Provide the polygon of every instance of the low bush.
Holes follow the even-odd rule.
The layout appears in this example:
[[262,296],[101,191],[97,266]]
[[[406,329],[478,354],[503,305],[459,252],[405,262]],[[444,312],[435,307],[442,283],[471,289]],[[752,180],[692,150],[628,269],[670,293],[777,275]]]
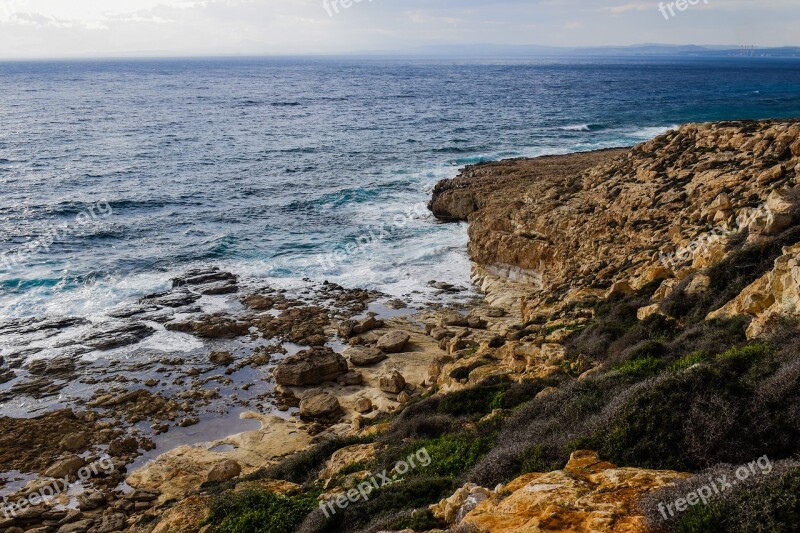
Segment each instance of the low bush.
[[210,525],[214,533],[292,533],[309,513],[317,506],[315,494],[308,494],[290,497],[259,490],[247,490],[239,492],[228,492],[214,501],[206,524]]
[[[760,532],[795,532],[800,521],[800,463],[793,461],[765,462],[762,458],[746,480],[739,479],[736,475],[737,466],[717,466],[670,487],[663,488],[646,497],[640,504],[649,525],[653,530],[683,533],[698,532],[741,533]],[[713,492],[710,499],[689,507],[683,512],[679,512],[673,507],[671,512],[665,509],[667,504],[705,487],[722,476],[735,483],[718,494]],[[756,461],[754,457],[748,463]]]

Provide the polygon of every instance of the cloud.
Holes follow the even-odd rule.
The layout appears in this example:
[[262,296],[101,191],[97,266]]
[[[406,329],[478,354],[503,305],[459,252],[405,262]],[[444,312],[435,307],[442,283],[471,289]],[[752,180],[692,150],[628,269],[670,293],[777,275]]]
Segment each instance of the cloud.
[[615,15],[616,15],[632,11],[651,11],[655,9],[655,5],[653,3],[635,2],[625,4],[606,7],[602,8],[603,11],[607,11]]
[[401,51],[442,44],[537,44],[561,46],[623,45],[654,41],[672,44],[754,44],[766,46],[799,44],[796,28],[800,26],[800,6],[797,0],[711,0],[666,24],[657,10],[658,0],[377,0],[354,2],[334,16],[329,16],[320,0],[0,0],[0,57],[90,56],[135,54],[152,55],[339,53],[363,50]]

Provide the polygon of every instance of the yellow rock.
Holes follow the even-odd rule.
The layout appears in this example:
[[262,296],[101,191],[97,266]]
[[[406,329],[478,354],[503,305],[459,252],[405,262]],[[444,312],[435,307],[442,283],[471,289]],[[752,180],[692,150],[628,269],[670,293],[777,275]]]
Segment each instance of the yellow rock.
[[[573,453],[565,469],[555,472],[526,474],[493,492],[465,515],[461,523],[475,526],[481,533],[587,532],[611,532],[634,533],[647,531],[644,521],[637,508],[638,499],[650,492],[690,475],[676,472],[617,467],[610,463],[602,461],[592,451],[579,451]],[[458,517],[460,509],[452,509],[457,503],[467,501],[463,494],[464,488],[454,496],[437,505],[435,512],[446,518]]]

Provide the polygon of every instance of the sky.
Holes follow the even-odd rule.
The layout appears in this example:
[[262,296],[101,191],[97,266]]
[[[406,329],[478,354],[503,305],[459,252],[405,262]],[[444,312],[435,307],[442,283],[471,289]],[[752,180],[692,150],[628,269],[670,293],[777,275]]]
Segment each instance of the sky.
[[800,45],[800,0],[695,0],[682,11],[677,8],[659,10],[659,0],[126,0],[0,0],[0,59],[22,58],[326,54],[381,51],[414,52],[428,46],[480,44],[579,46],[631,45],[644,43],[754,45],[765,46]]

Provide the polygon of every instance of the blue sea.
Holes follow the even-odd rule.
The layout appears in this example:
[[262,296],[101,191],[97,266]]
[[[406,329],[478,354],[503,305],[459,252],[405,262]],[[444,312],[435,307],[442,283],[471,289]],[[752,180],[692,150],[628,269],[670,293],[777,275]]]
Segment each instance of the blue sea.
[[380,290],[395,296],[426,297],[430,279],[465,285],[469,279],[466,226],[438,224],[423,208],[436,181],[454,176],[463,165],[489,160],[633,145],[684,122],[749,118],[800,117],[800,61],[756,59],[595,59],[457,62],[440,60],[353,58],[0,62],[0,318],[46,315],[93,315],[126,300],[168,287],[170,277],[195,266],[216,265],[246,277],[263,278],[278,285],[306,278]]

